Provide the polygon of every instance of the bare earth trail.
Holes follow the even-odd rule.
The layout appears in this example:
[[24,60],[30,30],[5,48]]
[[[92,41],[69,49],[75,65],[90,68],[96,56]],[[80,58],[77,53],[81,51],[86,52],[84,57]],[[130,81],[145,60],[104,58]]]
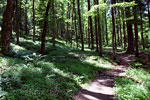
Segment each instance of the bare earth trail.
[[92,81],[88,87],[80,90],[81,91],[73,96],[74,100],[115,100],[114,95],[115,97],[115,93],[113,88],[114,86],[114,78],[117,76],[121,76],[121,77],[125,76],[125,72],[128,68],[129,64],[132,60],[132,58],[128,56],[130,55],[119,53],[117,53],[117,56],[119,60],[119,65],[115,65],[117,66],[111,70],[102,72],[98,72],[100,73],[98,74],[94,81]]

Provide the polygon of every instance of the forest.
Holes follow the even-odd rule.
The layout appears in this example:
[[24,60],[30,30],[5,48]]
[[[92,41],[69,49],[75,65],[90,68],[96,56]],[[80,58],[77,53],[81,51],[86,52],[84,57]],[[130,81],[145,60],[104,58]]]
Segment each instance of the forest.
[[150,100],[150,0],[0,0],[0,100]]

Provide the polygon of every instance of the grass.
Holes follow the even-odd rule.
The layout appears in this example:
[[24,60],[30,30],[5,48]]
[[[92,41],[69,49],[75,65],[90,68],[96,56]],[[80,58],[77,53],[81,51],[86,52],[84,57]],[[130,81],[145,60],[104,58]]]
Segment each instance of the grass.
[[134,62],[130,65],[132,66],[126,71],[126,75],[130,78],[123,78],[117,77],[115,80],[115,90],[117,94],[116,97],[119,100],[150,100],[150,70],[148,69],[141,68],[139,67],[135,67],[140,65],[142,64],[138,62]]
[[74,48],[70,48],[70,47],[64,44],[64,41],[57,40],[56,46],[54,49],[50,43],[47,43],[46,48],[46,55],[42,57],[39,53],[40,49],[40,42],[36,41],[37,42],[32,42],[31,40],[25,39],[21,39],[21,41],[20,46],[18,46],[13,43],[11,44],[12,50],[5,55],[6,56],[0,55],[0,64],[1,62],[0,69],[0,79],[1,77],[0,86],[0,97],[2,96],[1,100],[68,100],[72,99],[73,94],[74,94],[79,91],[80,88],[88,85],[90,81],[92,81],[95,77],[98,70],[108,70],[114,67],[110,61],[111,61],[106,55],[103,59],[98,57],[96,52],[88,50],[84,52],[84,53],[79,50]]

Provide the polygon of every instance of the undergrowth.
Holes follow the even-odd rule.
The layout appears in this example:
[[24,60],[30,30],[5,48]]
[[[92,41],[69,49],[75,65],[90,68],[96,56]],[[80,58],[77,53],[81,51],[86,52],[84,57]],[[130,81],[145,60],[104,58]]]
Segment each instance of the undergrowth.
[[126,71],[126,74],[128,78],[123,78],[117,77],[115,80],[115,90],[117,94],[116,93],[116,98],[119,100],[150,100],[150,70],[148,69],[140,68],[135,66],[141,66],[141,63],[137,62],[133,62],[131,67]]
[[81,87],[82,86],[87,86],[89,82],[93,80],[95,78],[97,70],[106,70],[110,69],[115,66],[110,63],[109,58],[105,57],[107,59],[102,59],[97,56],[98,54],[93,51],[88,51],[84,52],[84,53],[79,50],[74,48],[70,48],[70,47],[64,44],[64,41],[58,41],[57,39],[56,48],[53,48],[51,44],[47,42],[46,49],[46,55],[42,57],[39,53],[40,49],[40,44],[38,41],[34,42],[27,40],[23,39],[23,41],[21,41],[20,46],[14,45],[16,44],[11,44],[12,50],[5,55],[0,55],[0,80],[1,78],[0,85],[0,94],[1,100],[68,100],[72,99],[73,94],[75,94]]

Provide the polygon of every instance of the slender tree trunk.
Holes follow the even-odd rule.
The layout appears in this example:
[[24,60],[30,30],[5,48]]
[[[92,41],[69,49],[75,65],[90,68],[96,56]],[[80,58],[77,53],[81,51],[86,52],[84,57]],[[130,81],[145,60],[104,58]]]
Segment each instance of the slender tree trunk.
[[78,9],[79,21],[79,25],[81,37],[81,41],[82,45],[81,50],[84,51],[84,41],[83,36],[82,25],[81,20],[80,7],[80,0],[77,0]]
[[150,0],[147,0],[148,13],[149,25],[150,28],[150,9],[149,4],[150,6],[149,1]]
[[[77,31],[77,21],[76,21],[77,20],[76,9],[74,8],[75,9],[75,31],[76,31],[76,46],[78,48],[79,46],[78,46],[78,31]],[[74,4],[75,5],[75,3]],[[75,6],[74,7],[75,7]]]
[[120,28],[119,26],[120,30],[120,41],[121,43],[120,43],[122,47],[122,31],[121,28],[122,30],[121,21],[120,10],[118,8],[118,14],[119,20],[119,24]]
[[[26,5],[25,8],[25,34],[28,35],[29,34],[28,27],[28,9]],[[26,0],[25,4],[28,4],[28,0]]]
[[15,7],[16,3],[15,5],[16,1],[14,0],[7,0],[7,5],[3,15],[2,29],[1,34],[1,44],[0,45],[1,49],[1,53],[4,54],[10,49],[10,39],[12,32],[12,21],[14,13]]
[[139,55],[138,42],[138,30],[137,17],[137,9],[136,11],[137,7],[138,6],[134,6],[133,9],[134,19],[135,23],[134,21],[134,25],[135,39],[135,43],[136,51],[135,56],[138,57]]
[[[98,26],[97,23],[97,17],[96,15],[94,21],[95,19],[95,28],[96,40],[96,52],[98,52],[98,37],[97,26]],[[94,4],[96,5],[97,4],[96,0],[94,0]]]
[[[99,56],[103,57],[102,56],[102,39],[101,30],[100,21],[99,8],[97,11],[98,20],[97,18],[98,22],[98,28],[99,40]],[[99,4],[99,1],[97,0],[97,4]]]
[[18,0],[16,0],[16,40],[17,38],[16,44],[19,45],[19,38],[20,32],[19,34],[20,28],[19,22],[20,23],[19,21],[20,17],[19,14],[20,16],[19,12],[20,14],[19,7],[18,3],[19,5]]
[[90,24],[88,20],[88,46],[89,50],[91,46],[91,42],[90,33]]
[[141,40],[142,38],[141,42],[142,41],[143,50],[145,50],[144,35],[143,34],[143,20],[141,7],[139,7],[140,9],[140,16],[141,24],[140,22],[141,30]]
[[[115,48],[115,23],[114,12],[114,8],[111,8],[112,20],[113,31],[112,34],[112,41],[113,53],[113,59],[115,60],[116,59],[115,54],[116,56],[115,51],[116,53]],[[111,4],[114,4],[114,0],[111,0]]]
[[126,42],[127,44],[126,39],[126,27],[125,22],[124,18],[125,20],[124,16],[125,17],[124,13],[124,9],[122,9],[122,13],[123,21],[123,29],[124,41],[124,49],[125,51],[127,45]]
[[[91,39],[91,50],[95,49],[94,48],[94,42],[93,31],[92,18],[90,15],[88,19],[89,20],[90,26]],[[90,9],[91,4],[90,6],[90,0],[88,0],[88,12]]]
[[53,36],[52,37],[53,47],[55,47],[55,34],[56,36],[55,32],[56,34],[55,29],[55,25],[56,27],[55,20],[55,0],[52,0],[52,10],[53,20],[52,33]]
[[45,16],[43,29],[41,41],[42,42],[41,45],[41,54],[44,55],[45,53],[45,45],[46,35],[48,23],[48,14],[49,16],[48,12],[49,14],[50,4],[50,0],[49,0],[46,8]]
[[[107,29],[108,31],[107,26],[107,19],[106,10],[105,13],[105,25],[106,37],[106,42],[108,47],[108,42],[109,42],[108,38],[108,34]],[[104,0],[104,3],[106,3],[106,0]]]
[[33,41],[35,41],[35,33],[36,35],[35,28],[35,0],[33,0]]
[[[127,22],[127,26],[128,38],[128,42],[127,53],[132,54],[134,51],[134,38],[132,28],[132,24],[130,20],[127,20],[126,24]],[[131,16],[130,12],[130,8],[128,8],[130,7],[126,8],[126,18],[129,18]],[[127,1],[128,1],[129,0],[127,0]]]

